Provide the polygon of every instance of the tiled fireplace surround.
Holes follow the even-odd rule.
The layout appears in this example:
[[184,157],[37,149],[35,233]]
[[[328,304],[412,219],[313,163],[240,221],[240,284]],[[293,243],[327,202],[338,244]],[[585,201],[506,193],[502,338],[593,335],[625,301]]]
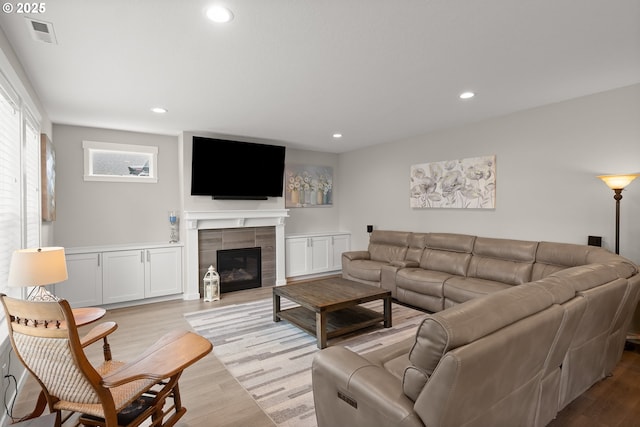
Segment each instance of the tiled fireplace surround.
[[[185,212],[184,219],[185,227],[186,265],[184,299],[200,299],[201,280],[204,275],[209,264],[215,264],[215,250],[257,246],[262,247],[263,285],[285,285],[284,221],[288,214],[288,210],[233,210],[200,212],[190,211]],[[202,251],[205,259],[199,262],[199,255]]]

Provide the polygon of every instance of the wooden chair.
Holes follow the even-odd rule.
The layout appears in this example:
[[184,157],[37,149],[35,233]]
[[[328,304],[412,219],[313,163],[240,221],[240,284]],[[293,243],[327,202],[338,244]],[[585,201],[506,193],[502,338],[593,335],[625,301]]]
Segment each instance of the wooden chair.
[[[5,310],[11,343],[19,359],[40,384],[50,411],[56,413],[56,426],[62,425],[61,410],[80,413],[79,421],[81,425],[112,427],[120,426],[135,427],[151,417],[151,426],[173,426],[186,411],[180,400],[178,381],[184,369],[211,352],[212,346],[208,340],[192,332],[186,331],[169,332],[134,360],[127,363],[107,360],[96,368],[89,362],[83,350],[84,346],[102,339],[115,330],[115,322],[109,322],[99,325],[81,339],[78,334],[71,308],[66,300],[55,302],[33,302],[14,299],[0,293],[0,299]],[[105,350],[105,358],[110,358]]]

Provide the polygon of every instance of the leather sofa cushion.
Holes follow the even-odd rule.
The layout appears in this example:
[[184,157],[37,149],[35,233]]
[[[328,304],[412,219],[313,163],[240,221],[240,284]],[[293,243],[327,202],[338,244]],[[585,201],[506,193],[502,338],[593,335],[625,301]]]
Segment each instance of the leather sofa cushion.
[[442,286],[445,281],[451,277],[451,274],[431,270],[427,270],[420,268],[406,268],[398,271],[396,278],[396,285],[400,288],[410,290],[429,295],[441,297],[443,296]]
[[532,280],[537,280],[564,269],[568,267],[572,267],[586,264],[587,257],[589,251],[589,247],[582,245],[548,242],[539,242],[536,254],[536,263],[532,272]]
[[382,266],[387,264],[385,262],[370,260],[354,260],[349,263],[348,272],[353,277],[367,281],[380,282],[381,274],[381,270]]
[[428,235],[425,233],[412,233],[410,237],[409,244],[404,261],[419,263],[426,244],[426,239]]
[[375,230],[371,233],[368,249],[369,254],[370,252],[370,259],[376,261],[382,261],[388,263],[395,260],[403,260],[405,257],[409,243],[411,232],[404,232],[380,230]]
[[420,267],[427,270],[433,270],[460,276],[465,276],[467,273],[467,269],[472,256],[470,253],[462,253],[442,250],[424,249],[420,263]]
[[500,282],[513,285],[519,285],[530,281],[538,242],[504,239],[499,239],[476,237],[472,256],[466,276]]
[[[562,280],[564,287],[568,282],[576,292],[584,291],[601,285],[613,281],[618,278],[617,272],[609,266],[602,264],[588,264],[566,269],[559,271],[548,277],[548,279],[557,278]],[[544,279],[540,282],[544,283]]]
[[471,235],[456,234],[450,233],[429,233],[426,238],[426,247],[433,249],[438,249],[457,252],[467,253],[471,253],[473,249],[476,237]]
[[460,303],[480,297],[506,289],[510,288],[513,286],[504,283],[487,280],[468,277],[452,277],[447,279],[443,287],[443,296],[448,300]]
[[409,358],[413,365],[430,376],[443,355],[450,350],[467,344],[532,314],[537,313],[554,303],[551,295],[542,288],[526,284],[521,286],[515,286],[494,294],[489,298],[478,298],[450,308],[444,311],[429,315],[424,319],[418,328],[415,342],[409,354]]

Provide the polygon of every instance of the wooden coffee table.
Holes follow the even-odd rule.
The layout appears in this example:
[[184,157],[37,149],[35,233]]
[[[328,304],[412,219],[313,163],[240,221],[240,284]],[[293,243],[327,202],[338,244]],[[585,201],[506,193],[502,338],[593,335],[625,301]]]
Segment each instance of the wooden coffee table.
[[[326,347],[328,339],[368,327],[384,321],[384,328],[392,327],[391,300],[391,292],[372,286],[337,277],[320,280],[273,287],[273,321],[277,322],[284,319],[317,337],[317,346],[321,349]],[[379,299],[383,300],[383,314],[360,306],[360,304]],[[300,305],[293,308],[281,310],[281,296]]]

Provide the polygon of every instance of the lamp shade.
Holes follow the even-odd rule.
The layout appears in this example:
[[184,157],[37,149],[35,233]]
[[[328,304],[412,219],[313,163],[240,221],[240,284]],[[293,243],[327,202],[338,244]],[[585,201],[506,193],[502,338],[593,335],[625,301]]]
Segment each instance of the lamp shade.
[[60,247],[43,247],[45,248],[24,249],[15,251],[12,256],[8,280],[8,286],[13,287],[43,286],[65,281],[68,277],[64,248]]
[[640,174],[628,174],[624,175],[602,175],[597,177],[602,179],[610,189],[616,190],[617,189],[624,189],[628,185],[636,178],[640,175]]

